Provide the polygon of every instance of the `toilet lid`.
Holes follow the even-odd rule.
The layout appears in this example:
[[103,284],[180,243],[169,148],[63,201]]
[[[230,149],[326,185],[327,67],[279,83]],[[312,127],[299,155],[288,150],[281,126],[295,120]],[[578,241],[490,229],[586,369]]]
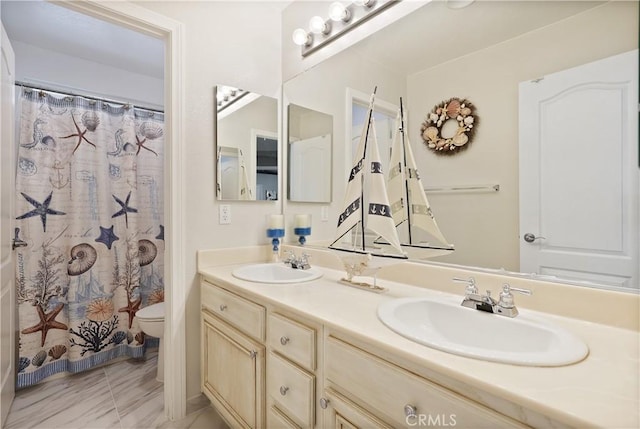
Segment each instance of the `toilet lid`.
[[135,315],[139,318],[148,319],[164,319],[165,314],[164,307],[164,302],[154,304],[143,308],[137,311]]

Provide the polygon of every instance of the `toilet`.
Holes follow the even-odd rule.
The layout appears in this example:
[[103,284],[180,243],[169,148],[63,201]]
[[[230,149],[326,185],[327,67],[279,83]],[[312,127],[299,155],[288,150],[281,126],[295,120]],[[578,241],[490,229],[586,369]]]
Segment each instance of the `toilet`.
[[163,382],[164,378],[164,347],[162,339],[164,332],[164,323],[165,317],[164,302],[162,302],[142,308],[135,313],[138,320],[140,329],[147,335],[159,338],[157,371],[156,380]]

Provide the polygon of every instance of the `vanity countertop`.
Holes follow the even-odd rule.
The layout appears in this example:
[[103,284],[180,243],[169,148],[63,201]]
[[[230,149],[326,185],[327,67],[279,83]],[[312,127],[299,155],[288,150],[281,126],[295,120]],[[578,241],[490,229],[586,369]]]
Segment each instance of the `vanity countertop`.
[[[530,367],[496,363],[468,358],[444,352],[415,343],[391,331],[377,319],[377,307],[382,303],[395,298],[417,296],[453,296],[438,291],[385,280],[377,281],[389,291],[377,294],[342,285],[337,282],[343,275],[342,271],[315,266],[323,271],[323,277],[311,282],[294,285],[261,284],[240,280],[232,276],[232,271],[240,265],[212,266],[199,266],[199,273],[205,278],[219,285],[282,308],[296,312],[371,345],[464,385],[470,390],[468,397],[482,397],[483,393],[508,401],[521,407],[519,419],[537,426],[541,425],[528,419],[527,410],[544,415],[553,421],[573,427],[636,428],[640,427],[640,336],[637,331],[543,313],[545,318],[577,335],[588,344],[590,352],[586,359],[576,364],[560,367]],[[543,314],[521,308],[521,312]]]

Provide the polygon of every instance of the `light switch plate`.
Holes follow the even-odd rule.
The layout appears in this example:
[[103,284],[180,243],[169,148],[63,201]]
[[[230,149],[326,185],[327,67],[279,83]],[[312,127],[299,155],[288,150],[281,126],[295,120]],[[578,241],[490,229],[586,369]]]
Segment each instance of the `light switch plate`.
[[321,209],[321,221],[323,222],[327,222],[328,220],[328,206],[322,206]]

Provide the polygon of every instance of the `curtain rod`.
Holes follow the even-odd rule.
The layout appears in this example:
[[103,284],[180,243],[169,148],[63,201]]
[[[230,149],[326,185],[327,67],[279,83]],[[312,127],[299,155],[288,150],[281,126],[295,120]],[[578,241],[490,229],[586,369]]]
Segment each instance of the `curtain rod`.
[[137,109],[164,114],[164,111],[156,108],[152,108],[144,105],[138,105],[132,102],[127,102],[84,94],[65,88],[57,88],[37,83],[33,83],[20,81],[15,81],[15,85],[18,86],[34,90],[52,92],[69,96],[77,96],[93,100],[110,103],[124,105],[130,105]]

